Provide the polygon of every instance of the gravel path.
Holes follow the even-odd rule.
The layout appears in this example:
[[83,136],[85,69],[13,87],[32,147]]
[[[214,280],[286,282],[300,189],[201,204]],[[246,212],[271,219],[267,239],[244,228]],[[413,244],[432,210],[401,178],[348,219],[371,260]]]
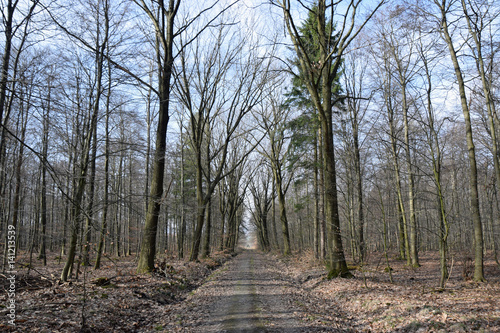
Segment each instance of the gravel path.
[[[169,332],[195,332],[200,333],[223,332],[267,332],[271,333],[284,332],[289,333],[308,332],[353,332],[349,324],[344,321],[336,309],[327,305],[308,290],[301,287],[300,279],[291,275],[288,266],[275,257],[252,250],[245,250],[240,254],[213,273],[206,283],[196,290],[184,301],[175,305],[168,307],[164,328]],[[317,311],[320,304],[321,311]]]
[[255,262],[254,257],[247,252],[242,256],[236,259],[235,263],[228,272],[230,274],[224,279],[218,279],[219,285],[223,290],[223,296],[219,297],[212,308],[210,315],[218,325],[214,327],[216,331],[237,332],[258,332],[262,326],[261,314],[259,306],[261,303],[257,289],[257,284],[261,282],[254,272],[254,266]]
[[337,332],[331,327],[326,327],[317,323],[302,320],[306,315],[306,310],[300,300],[301,290],[283,272],[284,266],[276,259],[258,252],[249,250],[242,253],[213,274],[209,281],[199,288],[178,308],[170,316],[177,315],[179,325],[176,330],[184,332],[311,332]]

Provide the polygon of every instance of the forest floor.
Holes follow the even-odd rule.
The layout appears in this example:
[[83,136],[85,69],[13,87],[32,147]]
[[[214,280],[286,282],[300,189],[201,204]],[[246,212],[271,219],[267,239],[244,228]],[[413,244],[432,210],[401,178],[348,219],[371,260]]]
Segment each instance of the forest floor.
[[[44,267],[36,260],[28,275],[27,268],[19,269],[16,275],[16,323],[15,328],[8,323],[7,292],[8,287],[7,274],[0,274],[0,331],[15,332],[308,332],[500,332],[500,270],[490,255],[485,262],[486,283],[475,283],[469,280],[471,261],[458,256],[452,262],[451,276],[444,290],[438,289],[439,273],[437,254],[421,252],[421,268],[411,269],[402,261],[390,259],[393,280],[391,284],[382,254],[372,254],[368,261],[372,264],[354,268],[355,278],[327,280],[324,268],[308,254],[284,258],[274,255],[246,250],[234,258],[224,253],[217,253],[212,258],[196,263],[190,263],[167,257],[159,258],[154,274],[136,275],[134,258],[107,258],[99,271],[81,266],[78,280],[65,283],[57,282],[63,264],[53,259]],[[17,263],[27,264],[27,258],[20,255]]]

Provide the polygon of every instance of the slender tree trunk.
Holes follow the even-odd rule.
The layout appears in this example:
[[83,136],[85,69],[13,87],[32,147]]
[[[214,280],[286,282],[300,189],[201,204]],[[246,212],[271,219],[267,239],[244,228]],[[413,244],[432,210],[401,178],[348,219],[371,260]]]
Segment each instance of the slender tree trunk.
[[286,256],[291,254],[291,250],[290,237],[286,209],[285,194],[283,190],[283,187],[280,170],[273,169],[275,179],[278,199],[282,232],[283,241],[284,245],[283,250],[283,254]]
[[[206,205],[206,228],[204,244],[202,252],[202,257],[208,257],[210,254],[210,247],[212,223],[212,195],[211,193]],[[206,155],[207,153],[206,177],[207,187],[209,187],[211,182],[210,148],[211,136],[210,138],[211,132],[208,128],[206,131]]]
[[[357,237],[356,232],[354,212],[354,202],[353,183],[351,167],[349,163],[349,157],[346,156],[346,158],[343,158],[345,171],[346,186],[346,191],[344,195],[344,199],[346,207],[345,209],[346,211],[348,225],[351,255],[353,259],[357,256],[358,252],[358,248],[356,242]],[[349,146],[345,149],[350,151],[353,148]]]
[[386,268],[389,274],[391,284],[392,282],[393,284],[392,268],[391,268],[389,263],[388,248],[388,240],[387,223],[387,219],[385,209],[385,207],[382,194],[379,188],[378,187],[378,192],[379,196],[381,212],[382,216],[383,230],[383,241],[384,255],[386,262]]
[[468,154],[470,174],[470,200],[474,234],[475,263],[474,276],[474,280],[479,282],[484,281],[483,254],[483,232],[480,211],[477,172],[477,167],[474,140],[473,141],[472,127],[468,102],[466,97],[465,84],[456,51],[448,29],[446,6],[446,0],[442,0],[443,4],[440,6],[442,17],[441,26],[445,41],[446,41],[454,67],[455,73],[457,79],[462,109],[465,122],[465,131],[468,150]]
[[441,176],[441,152],[438,133],[435,128],[434,121],[434,114],[432,104],[432,84],[431,75],[425,55],[421,52],[424,68],[426,73],[427,85],[426,98],[427,96],[427,107],[429,127],[430,132],[428,136],[429,145],[432,156],[433,173],[437,191],[437,206],[439,213],[439,241],[440,263],[440,278],[439,287],[444,288],[449,275],[448,274],[447,260],[448,254],[448,246],[447,241],[449,233],[449,223],[448,223],[444,197],[442,189]]
[[[493,204],[493,199],[496,204],[496,207],[497,217],[500,213],[500,204],[497,191],[495,187],[493,190],[492,201],[492,206]],[[494,236],[492,240],[493,253],[495,261],[496,262],[498,267],[500,267],[500,262],[498,257],[497,248],[496,238]],[[492,215],[491,221],[490,219],[492,233],[493,235],[497,235],[496,234],[495,220]]]
[[[396,132],[395,126],[394,111],[389,91],[392,87],[392,80],[389,74],[386,79],[384,90],[385,90],[384,95],[386,107],[388,115],[390,142],[391,140],[391,149],[392,161],[394,172],[396,189],[397,195],[398,207],[400,218],[400,226],[399,230],[400,236],[400,245],[404,244],[405,255],[402,257],[405,257],[408,265],[411,265],[410,247],[407,226],[408,227],[402,191],[400,175],[400,169],[398,159],[398,152]],[[385,59],[385,64],[388,68],[387,59]]]
[[49,78],[48,87],[47,104],[45,107],[43,118],[43,126],[42,149],[41,174],[40,213],[41,213],[40,217],[41,231],[40,239],[41,243],[39,252],[38,259],[42,259],[45,267],[46,264],[46,236],[47,214],[47,203],[46,199],[47,195],[47,182],[46,177],[47,171],[47,167],[46,163],[48,154],[48,145],[49,125],[50,121],[49,120],[51,96],[51,81]]
[[103,198],[102,218],[101,227],[101,231],[99,235],[99,241],[96,256],[96,260],[94,266],[94,270],[100,269],[102,255],[104,251],[105,243],[105,237],[107,233],[108,226],[107,225],[108,221],[109,199],[109,187],[110,183],[109,179],[110,137],[110,113],[111,77],[111,68],[112,67],[108,66],[108,74],[109,78],[108,85],[108,92],[106,100],[105,130],[104,165],[104,175]]
[[184,149],[182,127],[182,123],[180,127],[181,129],[180,138],[181,142],[180,147],[181,145],[181,178],[180,183],[181,181],[180,187],[181,186],[180,192],[181,200],[181,214],[180,229],[178,237],[178,248],[179,258],[184,258],[184,252],[186,232],[186,219],[185,196],[185,189],[184,191],[185,183],[185,178],[184,171],[185,167],[184,158]]
[[261,217],[262,234],[263,246],[265,251],[269,251],[271,247],[269,238],[268,215],[272,198],[274,194],[269,192],[269,186],[268,182],[270,177],[266,177],[262,182],[262,185],[264,189],[263,196],[263,202],[260,213]]
[[320,201],[319,188],[319,167],[318,144],[318,137],[315,131],[314,146],[314,165],[313,169],[314,171],[314,239],[313,243],[315,256],[318,260],[321,257],[320,252],[320,210],[319,205],[320,207],[319,199]]
[[275,249],[279,249],[280,247],[278,238],[277,234],[276,221],[276,183],[274,180],[272,186],[273,187],[272,192],[273,192],[272,203],[272,221],[271,219],[272,227],[272,231],[274,242],[274,247]]
[[409,212],[409,235],[409,256],[412,267],[418,267],[420,266],[418,258],[417,229],[417,225],[415,209],[415,185],[413,168],[411,158],[411,154],[409,130],[408,111],[406,87],[405,79],[401,75],[400,78],[402,92],[404,134],[404,141],[406,160],[406,167],[408,175],[408,190]]
[[[151,144],[151,126],[152,122],[151,107],[151,89],[149,89],[147,96],[146,104],[147,118],[146,116],[147,130],[146,147],[145,176],[145,185],[144,194],[145,210],[147,211],[149,203],[149,196],[150,174],[150,166]],[[183,147],[182,142],[182,123],[181,126],[181,147]],[[152,73],[150,76],[150,85],[152,82]]]
[[[24,159],[24,145],[20,143],[19,150],[17,160],[15,164],[15,184],[14,191],[12,223],[14,230],[18,230],[19,215],[21,199],[22,167]],[[21,106],[20,125],[20,139],[24,142],[26,136],[26,132],[28,121],[29,104],[23,106],[24,102]],[[16,244],[19,236],[17,231],[16,233]],[[17,244],[16,247],[17,250]]]
[[392,143],[393,159],[393,163],[395,178],[397,194],[398,207],[400,223],[400,237],[403,236],[402,242],[404,240],[405,257],[407,262],[407,265],[411,266],[411,261],[409,240],[407,226],[406,212],[404,204],[401,186],[400,173],[399,164],[397,160],[397,150],[395,141],[394,139]]
[[[120,256],[121,248],[121,241],[123,214],[123,204],[118,204],[116,209],[115,224],[115,239],[114,243],[115,247],[115,252],[116,256]],[[119,202],[120,198],[123,197],[123,172],[124,148],[125,147],[121,146],[122,152],[120,153],[120,157],[118,170],[116,190],[116,201]]]
[[109,128],[109,111],[106,117],[105,143],[104,164],[104,175],[103,198],[103,203],[102,220],[101,229],[94,268],[96,270],[100,268],[101,259],[104,248],[105,236],[107,233],[108,211],[109,193],[109,155],[110,151]]
[[[497,136],[496,115],[497,115],[494,98],[492,91],[494,59],[494,55],[491,55],[490,62],[487,67],[491,70],[487,73],[482,50],[483,50],[482,39],[481,33],[484,32],[480,29],[483,27],[474,24],[468,10],[467,5],[465,0],[461,0],[463,9],[470,33],[474,41],[476,55],[475,56],[476,66],[480,74],[488,118],[489,131],[492,143],[491,145],[493,156],[497,190],[500,191],[500,157],[499,142]],[[474,14],[478,14],[476,11]]]
[[95,185],[96,167],[97,145],[97,131],[94,131],[92,149],[92,154],[90,162],[91,163],[90,167],[89,186],[90,184],[89,193],[89,201],[87,211],[86,221],[85,225],[83,241],[83,265],[90,266],[89,253],[91,242],[91,237],[92,221],[94,205]]
[[[127,256],[131,256],[132,229],[131,224],[132,226],[132,216],[133,214],[132,199],[129,199],[128,205],[127,216],[127,225],[128,233],[127,231],[126,251],[125,255]],[[128,190],[128,194],[131,198],[133,191],[133,172],[132,155],[132,151],[130,151],[129,158],[129,175]]]
[[[62,196],[64,203],[64,215],[62,223],[63,223],[63,230],[62,235],[61,250],[59,258],[62,259],[62,257],[66,255],[66,245],[67,231],[67,227],[70,217],[70,201],[67,197]],[[74,158],[73,157],[73,153],[70,153],[70,157],[68,161],[68,176],[66,180],[65,189],[66,193],[70,193],[71,174],[75,174],[74,172],[70,172],[71,170],[71,165],[75,163],[73,163]]]
[[229,207],[228,212],[229,212],[228,217],[228,228],[225,246],[228,249],[232,252],[232,244],[233,240],[235,237],[234,233],[236,221],[236,209],[234,200],[232,196],[228,196],[228,203]]
[[359,144],[359,126],[358,121],[357,112],[354,112],[353,127],[353,134],[354,156],[354,160],[356,181],[357,203],[357,212],[359,224],[358,228],[359,228],[358,232],[359,248],[361,262],[365,261],[366,255],[366,250],[364,232],[364,224],[363,187],[363,183],[361,165],[360,149]]
[[[8,0],[6,6],[7,11],[5,16],[3,18],[5,42],[3,51],[2,64],[0,76],[0,124],[5,125],[7,119],[4,120],[4,112],[6,107],[7,93],[8,88],[10,64],[12,48],[13,30],[13,20],[18,1]],[[5,138],[5,134],[2,134],[0,145],[0,166],[3,166],[3,154]],[[5,132],[2,127],[2,133],[6,133]],[[0,187],[0,194],[2,190]]]

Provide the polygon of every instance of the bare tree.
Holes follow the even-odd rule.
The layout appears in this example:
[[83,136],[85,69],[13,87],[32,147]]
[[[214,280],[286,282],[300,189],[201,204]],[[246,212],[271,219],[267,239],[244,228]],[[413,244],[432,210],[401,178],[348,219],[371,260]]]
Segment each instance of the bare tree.
[[268,219],[272,201],[274,197],[274,193],[272,193],[272,173],[269,167],[265,166],[256,169],[249,186],[253,201],[252,214],[257,230],[257,235],[258,241],[262,250],[266,251],[270,251],[269,228],[269,223]]
[[[72,223],[69,250],[66,262],[61,275],[61,281],[67,281],[74,262],[79,232],[80,232],[80,220],[83,214],[82,209],[83,198],[85,190],[90,158],[91,145],[94,132],[97,130],[97,124],[101,98],[103,91],[102,85],[105,54],[109,37],[109,4],[107,0],[102,3],[102,13],[100,8],[101,4],[100,2],[96,11],[97,18],[96,22],[97,26],[95,44],[96,86],[94,102],[91,108],[89,127],[84,139],[79,168],[79,176],[74,195],[72,199],[71,218]],[[100,27],[102,14],[104,29],[101,36]]]
[[[439,43],[434,39],[430,39],[430,42],[424,44],[424,38],[419,38],[416,47],[419,56],[423,65],[424,72],[423,76],[425,80],[425,93],[422,99],[422,103],[427,111],[427,119],[426,123],[428,127],[426,133],[429,149],[433,176],[436,189],[437,206],[439,221],[438,234],[439,238],[440,268],[441,273],[440,278],[439,287],[443,289],[449,276],[447,263],[448,255],[448,239],[450,232],[450,228],[444,190],[442,166],[443,157],[442,150],[442,145],[439,131],[442,127],[443,121],[439,122],[435,114],[435,108],[432,98],[433,88],[433,70],[437,62],[442,56],[442,52],[438,51],[440,47]],[[423,32],[419,31],[420,35]]]
[[[386,30],[381,32],[381,38],[391,60],[386,61],[390,65],[388,75],[394,76],[400,92],[400,103],[403,116],[404,138],[404,146],[406,171],[408,179],[408,207],[409,223],[408,225],[409,251],[408,255],[413,267],[419,267],[417,239],[417,227],[415,181],[415,172],[412,163],[412,151],[410,141],[410,128],[409,111],[411,103],[409,93],[409,87],[418,70],[417,66],[418,62],[415,58],[415,53],[416,31],[409,23],[411,19],[405,18],[405,12],[401,10],[401,7],[397,7],[391,14],[389,18],[385,20],[384,25],[390,27]],[[394,18],[396,22],[394,27]],[[391,22],[389,25],[387,21]]]
[[291,110],[283,108],[282,103],[275,95],[281,93],[278,91],[268,97],[268,102],[263,105],[261,113],[255,113],[256,121],[260,122],[260,126],[267,140],[260,144],[259,153],[263,155],[267,160],[272,171],[276,194],[278,201],[280,219],[283,243],[283,255],[291,255],[291,243],[288,218],[287,213],[286,194],[293,179],[294,162],[291,157],[293,146],[291,142],[291,136],[290,132],[287,128],[288,124],[291,120]]
[[359,223],[357,233],[357,246],[359,249],[359,256],[361,263],[366,258],[366,248],[364,231],[365,227],[364,200],[363,175],[363,170],[361,150],[363,146],[364,141],[362,137],[362,127],[369,105],[369,100],[372,94],[371,92],[367,93],[366,90],[367,69],[368,59],[361,54],[365,51],[364,50],[352,50],[346,58],[345,88],[347,95],[346,103],[348,120],[351,126],[352,146],[352,152],[351,156],[355,175],[355,184],[357,200],[356,205],[357,215]]
[[489,133],[491,137],[491,149],[493,154],[493,158],[496,181],[497,191],[500,191],[500,154],[498,134],[500,124],[496,108],[495,97],[493,91],[494,72],[493,71],[497,59],[496,54],[500,51],[495,45],[495,34],[498,34],[498,28],[495,27],[495,22],[500,16],[500,8],[491,1],[461,0],[462,8],[469,33],[472,38],[472,43],[469,47],[473,55],[480,78],[488,117]]
[[149,201],[137,269],[138,273],[149,272],[154,268],[154,260],[156,253],[156,239],[157,229],[163,191],[163,183],[165,167],[166,139],[168,125],[170,117],[169,107],[170,103],[171,79],[174,60],[173,50],[176,33],[174,30],[174,22],[182,0],[169,0],[167,4],[163,0],[159,1],[133,0],[147,15],[151,21],[155,34],[155,47],[158,70],[157,74],[158,78],[158,88],[156,91],[159,101],[159,108],[158,123],[156,133],[156,140],[155,151],[153,161],[151,184],[149,196]]
[[[182,45],[181,60],[181,70],[179,84],[179,97],[189,114],[189,125],[190,143],[196,155],[196,162],[197,218],[190,260],[197,260],[199,252],[206,213],[207,206],[219,182],[226,176],[234,171],[245,159],[254,147],[245,148],[241,146],[243,153],[237,157],[239,162],[231,164],[231,168],[227,167],[228,157],[228,150],[232,141],[243,134],[242,125],[243,120],[260,100],[265,85],[267,81],[269,61],[265,58],[259,58],[254,51],[246,51],[245,44],[246,38],[238,39],[231,26],[222,24],[215,35],[212,43],[206,43],[206,50],[203,49],[201,43],[197,42],[193,45],[191,57],[187,48]],[[232,38],[237,42],[228,42]],[[210,150],[205,148],[211,146]]]
[[450,32],[450,24],[448,20],[456,0],[433,0],[439,11],[437,17],[441,34],[447,45],[453,65],[458,86],[460,99],[465,123],[465,131],[468,150],[468,156],[470,172],[470,179],[469,188],[470,192],[471,214],[473,223],[474,235],[475,260],[474,281],[484,281],[483,256],[483,234],[479,200],[478,183],[478,174],[475,149],[469,104],[467,98],[465,82],[458,57],[458,53],[454,41]]

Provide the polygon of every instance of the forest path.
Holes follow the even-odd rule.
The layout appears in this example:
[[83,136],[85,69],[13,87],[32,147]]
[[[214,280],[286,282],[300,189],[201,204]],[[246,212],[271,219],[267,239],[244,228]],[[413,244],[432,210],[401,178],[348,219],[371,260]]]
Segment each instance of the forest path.
[[303,332],[296,318],[296,312],[290,308],[291,299],[291,284],[279,277],[275,270],[276,264],[275,259],[252,250],[246,250],[236,257],[223,268],[216,272],[209,281],[200,288],[186,301],[192,306],[188,311],[197,315],[184,318],[184,327],[193,332]]

